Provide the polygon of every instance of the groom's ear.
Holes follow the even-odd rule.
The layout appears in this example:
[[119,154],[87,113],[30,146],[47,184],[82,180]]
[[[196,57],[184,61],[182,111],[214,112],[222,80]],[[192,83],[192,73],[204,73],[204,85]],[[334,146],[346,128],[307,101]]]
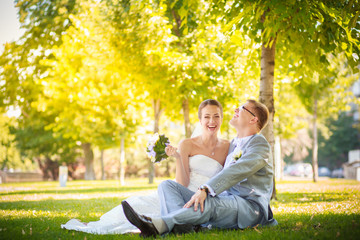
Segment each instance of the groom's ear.
[[257,124],[259,120],[257,117],[253,117],[250,121],[250,124]]

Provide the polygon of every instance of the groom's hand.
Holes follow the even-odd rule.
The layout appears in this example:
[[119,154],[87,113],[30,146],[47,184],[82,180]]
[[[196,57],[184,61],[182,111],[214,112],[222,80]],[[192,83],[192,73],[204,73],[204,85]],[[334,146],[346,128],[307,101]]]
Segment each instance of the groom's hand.
[[206,192],[202,190],[198,190],[184,206],[184,208],[190,208],[193,204],[194,206],[194,211],[197,211],[198,207],[199,203],[200,205],[200,209],[202,213],[204,210],[204,202],[207,196],[207,194]]

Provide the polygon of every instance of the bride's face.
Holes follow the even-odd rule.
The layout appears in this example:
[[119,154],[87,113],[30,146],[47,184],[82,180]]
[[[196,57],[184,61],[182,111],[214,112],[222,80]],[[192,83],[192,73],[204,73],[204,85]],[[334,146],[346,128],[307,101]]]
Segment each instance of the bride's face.
[[216,133],[220,128],[222,122],[221,111],[219,107],[212,105],[208,105],[202,109],[201,112],[201,117],[200,122],[202,126],[203,130],[203,132],[214,133]]

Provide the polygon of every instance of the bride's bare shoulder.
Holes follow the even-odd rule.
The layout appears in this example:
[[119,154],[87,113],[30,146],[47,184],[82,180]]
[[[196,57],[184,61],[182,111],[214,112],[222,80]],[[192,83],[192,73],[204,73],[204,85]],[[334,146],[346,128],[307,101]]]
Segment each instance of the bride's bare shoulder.
[[194,144],[194,138],[188,138],[181,140],[179,144],[179,147],[182,148],[191,148]]

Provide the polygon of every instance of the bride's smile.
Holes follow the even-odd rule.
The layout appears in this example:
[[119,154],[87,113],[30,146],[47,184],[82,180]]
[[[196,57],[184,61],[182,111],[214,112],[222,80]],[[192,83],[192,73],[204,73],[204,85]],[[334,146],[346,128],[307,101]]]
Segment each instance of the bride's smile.
[[210,131],[215,131],[217,129],[217,125],[213,125],[211,126],[207,126]]
[[201,121],[201,125],[209,132],[212,133],[216,133],[219,129],[221,125],[222,121],[221,113],[220,109],[217,106],[209,105],[202,109],[200,123]]

